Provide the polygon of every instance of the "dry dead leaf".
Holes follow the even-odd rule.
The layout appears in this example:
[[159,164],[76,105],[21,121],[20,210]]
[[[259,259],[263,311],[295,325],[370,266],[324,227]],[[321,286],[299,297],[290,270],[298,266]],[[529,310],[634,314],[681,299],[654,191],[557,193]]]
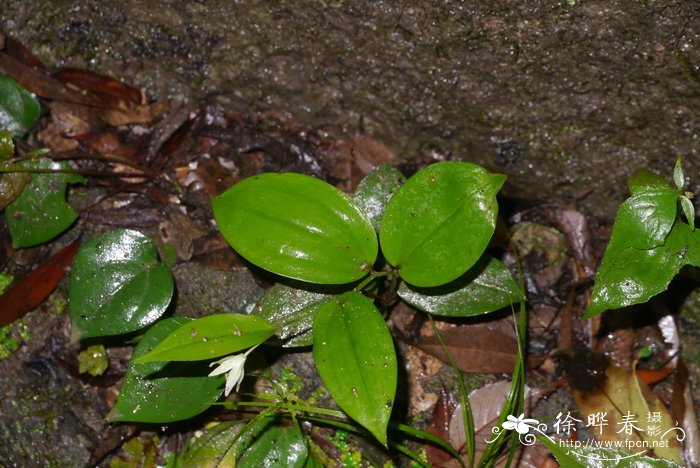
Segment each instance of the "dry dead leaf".
[[628,441],[641,444],[646,442],[650,448],[655,441],[658,446],[660,441],[668,441],[668,447],[657,446],[653,451],[656,456],[673,460],[681,464],[680,446],[676,438],[677,432],[673,430],[674,424],[670,415],[659,399],[638,378],[633,370],[610,365],[605,372],[606,379],[601,388],[588,390],[574,389],[573,393],[579,410],[585,423],[589,425],[596,439],[604,441]]
[[[462,325],[443,331],[442,336],[446,346],[459,369],[468,372],[493,373],[512,373],[516,361],[518,349],[515,337],[507,335],[503,332],[492,330],[487,324],[477,324],[473,325]],[[449,362],[437,337],[433,336],[419,338],[415,346],[427,353],[437,357],[444,362]],[[528,361],[528,367],[536,367],[545,357],[530,357]]]
[[[475,429],[475,460],[479,461],[487,446],[487,440],[493,439],[492,429],[496,426],[511,385],[510,381],[500,381],[485,386],[472,392],[469,396],[470,405],[472,409]],[[549,450],[537,443],[531,446],[519,445],[515,457],[514,465],[523,468],[537,468],[549,458]],[[456,405],[450,423],[450,444],[461,450],[465,444],[465,436],[464,423],[461,413],[461,405]],[[526,415],[530,409],[546,392],[530,389],[527,385],[525,391]],[[501,457],[496,463],[495,467],[505,467],[506,457]],[[444,466],[457,467],[455,460]]]
[[[426,431],[445,440],[449,440],[449,435],[450,423],[456,403],[450,392],[443,388],[440,393],[440,396],[433,410],[433,414],[426,427]],[[431,466],[439,466],[451,460],[452,456],[447,452],[436,446],[431,444],[425,444],[424,446],[427,460]]]
[[54,74],[55,78],[90,98],[93,103],[99,106],[104,107],[123,109],[132,109],[145,102],[145,97],[141,91],[129,85],[107,76],[97,74],[88,70],[69,68],[64,68]]

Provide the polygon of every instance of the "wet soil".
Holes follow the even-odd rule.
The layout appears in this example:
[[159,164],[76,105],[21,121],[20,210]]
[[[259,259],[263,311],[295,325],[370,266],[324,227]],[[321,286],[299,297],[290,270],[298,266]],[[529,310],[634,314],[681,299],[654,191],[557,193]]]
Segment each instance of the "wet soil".
[[248,2],[170,0],[154,2],[48,1],[25,2],[0,0],[1,27],[24,42],[48,65],[87,68],[121,78],[145,89],[153,99],[214,100],[245,110],[277,109],[310,126],[323,128],[336,135],[364,130],[406,158],[421,153],[450,154],[508,174],[512,183],[522,191],[549,201],[581,196],[585,209],[610,217],[625,194],[624,178],[641,167],[668,174],[677,155],[686,158],[687,174],[699,172],[698,109],[700,105],[700,11],[694,2],[609,0],[545,2],[533,1],[446,1],[437,6],[430,2],[314,1]]

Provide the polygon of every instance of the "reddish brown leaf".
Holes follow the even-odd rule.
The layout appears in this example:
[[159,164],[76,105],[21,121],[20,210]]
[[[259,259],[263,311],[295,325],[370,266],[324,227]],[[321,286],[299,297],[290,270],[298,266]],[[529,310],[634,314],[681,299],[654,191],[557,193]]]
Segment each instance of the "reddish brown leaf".
[[80,245],[80,240],[76,239],[50,257],[26,276],[10,285],[0,299],[0,326],[7,325],[40,305],[56,287],[61,280],[72,261]]
[[89,105],[92,104],[91,100],[77,91],[69,88],[59,81],[47,75],[31,66],[26,65],[9,54],[5,52],[0,52],[0,73],[11,76],[16,81],[26,89],[43,98],[54,100],[60,100]]
[[673,373],[675,369],[669,368],[663,368],[659,369],[636,369],[636,374],[644,383],[648,385],[652,385],[664,379]]
[[[456,405],[451,395],[447,390],[443,388],[440,393],[440,397],[433,410],[433,415],[426,427],[426,431],[445,440],[449,440],[450,436],[450,422],[452,418],[452,414]],[[440,448],[431,444],[424,444],[427,461],[433,466],[439,466],[453,459],[451,455]]]
[[[10,36],[5,35],[3,34],[0,40],[0,50],[4,50],[11,56],[24,64],[41,70],[45,70],[44,66],[38,58],[28,49],[21,43]],[[2,43],[4,39],[4,44]]]
[[54,76],[60,81],[76,88],[87,95],[98,105],[105,107],[126,109],[130,109],[144,102],[142,91],[135,88],[110,77],[97,74],[87,70],[82,70],[69,68],[65,68],[57,72]]
[[[460,370],[469,372],[492,373],[512,373],[515,364],[517,353],[517,343],[514,337],[492,330],[483,324],[458,326],[441,333],[449,351]],[[449,362],[437,338],[431,336],[418,339],[416,346],[423,351],[437,357],[445,362]],[[533,358],[528,360],[528,366],[535,366],[542,362],[542,358]]]

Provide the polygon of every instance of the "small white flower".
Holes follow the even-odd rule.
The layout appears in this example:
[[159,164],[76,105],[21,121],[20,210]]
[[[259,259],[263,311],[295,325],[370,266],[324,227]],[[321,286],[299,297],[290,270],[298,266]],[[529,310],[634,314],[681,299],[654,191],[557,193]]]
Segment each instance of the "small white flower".
[[226,373],[225,396],[229,395],[234,386],[236,387],[236,392],[238,392],[242,381],[244,377],[244,367],[248,354],[256,348],[254,347],[243,354],[232,355],[211,363],[210,366],[218,365],[219,366],[209,373],[208,376],[216,376]]
[[502,423],[502,427],[507,430],[516,430],[520,435],[527,434],[532,427],[536,427],[539,421],[535,419],[524,419],[524,413],[517,418],[512,415],[508,415],[506,421]]

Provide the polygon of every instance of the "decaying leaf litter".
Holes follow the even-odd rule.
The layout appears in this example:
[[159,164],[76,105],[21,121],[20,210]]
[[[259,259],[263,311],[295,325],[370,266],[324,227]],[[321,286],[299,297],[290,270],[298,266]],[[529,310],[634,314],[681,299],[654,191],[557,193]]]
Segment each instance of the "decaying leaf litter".
[[[20,349],[0,364],[3,375],[16,375],[18,380],[5,388],[4,418],[23,427],[13,435],[4,457],[32,462],[51,457],[73,464],[111,463],[139,452],[143,461],[179,447],[189,431],[206,420],[155,431],[131,425],[105,426],[101,420],[111,408],[131,350],[125,346],[106,347],[110,365],[106,375],[91,377],[77,373],[79,344],[69,344],[70,330],[65,315],[65,286],[59,273],[66,268],[77,244],[118,226],[139,229],[154,237],[160,246],[171,245],[176,255],[175,276],[199,284],[183,286],[172,315],[204,315],[217,311],[250,310],[273,281],[234,254],[211,224],[210,199],[241,179],[260,172],[299,172],[317,176],[351,193],[366,173],[385,162],[396,166],[407,176],[437,159],[417,154],[408,159],[397,158],[386,145],[360,133],[342,140],[330,139],[323,130],[301,127],[281,112],[247,115],[210,104],[194,110],[178,103],[152,103],[138,90],[108,77],[73,69],[51,73],[17,42],[3,35],[0,70],[40,97],[45,112],[34,134],[18,142],[20,154],[46,146],[54,158],[68,161],[87,183],[71,188],[69,200],[81,216],[72,229],[47,245],[14,250],[3,224],[3,268],[17,279],[2,297],[2,320],[8,323],[23,315],[32,337],[20,339]],[[679,357],[681,332],[668,323],[666,301],[652,300],[649,313],[583,321],[580,315],[587,307],[591,278],[607,236],[606,228],[577,210],[574,202],[565,207],[523,199],[510,190],[501,213],[504,225],[491,250],[515,269],[514,244],[520,255],[529,306],[528,367],[533,416],[552,419],[548,409],[538,408],[538,400],[558,401],[558,408],[592,414],[609,404],[607,393],[589,383],[598,379],[627,389],[631,401],[650,409],[665,399],[677,419],[693,433],[692,377]],[[427,423],[438,435],[460,446],[459,426],[455,421],[455,384],[430,325],[413,308],[386,303],[385,312],[405,362],[403,412],[417,424]],[[488,433],[500,407],[479,404],[479,390],[489,392],[502,383],[515,361],[517,349],[512,314],[507,309],[495,318],[439,321],[438,326],[458,367],[469,373],[477,408],[477,434]],[[66,445],[50,439],[49,423],[85,442],[68,454]],[[312,386],[319,384],[303,355],[283,358]],[[523,466],[541,466],[548,458],[547,451],[523,449]],[[35,437],[44,438],[49,453],[33,454],[19,446]],[[42,395],[44,412],[16,406],[30,395]],[[246,284],[244,291],[216,289],[233,280]],[[448,461],[432,448],[427,451],[428,461],[436,464]],[[642,347],[656,350],[651,359],[638,360]],[[642,376],[663,398],[651,395],[637,376]],[[122,438],[134,437],[139,450],[122,445]],[[36,387],[38,374],[49,380],[45,390]],[[207,418],[226,419],[224,411],[212,411]],[[686,452],[697,461],[697,449],[690,445]],[[330,459],[340,457],[332,447],[327,447]],[[206,272],[206,276],[191,278],[192,272]],[[214,288],[203,288],[201,282],[213,282]],[[658,317],[644,322],[637,317]]]

